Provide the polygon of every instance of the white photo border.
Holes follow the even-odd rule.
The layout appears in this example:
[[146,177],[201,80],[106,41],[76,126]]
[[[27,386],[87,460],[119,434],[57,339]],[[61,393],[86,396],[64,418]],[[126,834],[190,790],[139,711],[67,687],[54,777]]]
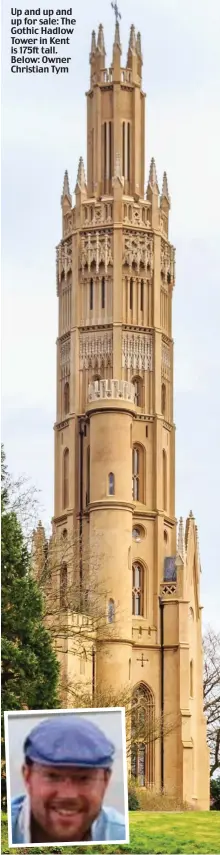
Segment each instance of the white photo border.
[[[130,844],[129,827],[128,794],[128,778],[126,756],[126,732],[125,711],[124,707],[101,707],[99,708],[64,709],[40,710],[14,710],[4,712],[5,747],[6,769],[6,784],[8,815],[8,840],[10,848],[37,848],[39,844],[31,843],[16,844],[12,842],[11,804],[10,771],[9,740],[9,732],[8,723],[10,717],[20,717],[49,716],[74,714],[89,715],[99,713],[112,713],[121,712],[122,733],[123,777],[124,799],[124,810],[126,833],[124,840],[102,841],[90,841],[89,846]],[[73,846],[84,846],[88,845],[85,841],[73,842],[61,842],[57,843],[55,842],[44,843],[43,847],[50,847],[55,845],[64,847]],[[42,847],[41,843],[38,848]]]

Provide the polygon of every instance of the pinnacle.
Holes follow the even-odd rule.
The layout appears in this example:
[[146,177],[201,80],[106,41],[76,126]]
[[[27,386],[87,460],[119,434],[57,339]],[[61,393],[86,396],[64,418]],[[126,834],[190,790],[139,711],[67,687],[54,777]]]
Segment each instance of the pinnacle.
[[128,50],[134,53],[136,52],[136,42],[135,29],[134,25],[131,25],[130,31],[129,46]]
[[79,162],[77,176],[77,180],[76,185],[79,186],[80,189],[83,189],[85,187],[86,183],[85,171],[83,159],[84,158],[80,157]]
[[121,49],[120,33],[119,22],[120,21],[116,20],[115,30],[115,34],[113,47],[118,47]]
[[180,516],[178,533],[177,546],[177,551],[180,556],[184,562],[185,556],[185,545],[184,528],[184,524],[182,516],[181,518]]
[[92,31],[91,42],[91,55],[95,53],[96,49],[96,35],[94,30]]
[[105,53],[104,32],[102,23],[99,26],[97,44],[97,49],[100,53],[105,54]]
[[150,187],[155,187],[155,185],[158,191],[158,183],[157,179],[156,166],[154,158],[152,158],[151,161],[150,165],[149,178],[148,185],[152,186]]
[[70,192],[69,181],[68,172],[69,171],[65,170],[64,177],[63,185],[63,189],[62,198],[64,198],[64,196],[70,197],[71,196]]
[[161,197],[162,197],[166,198],[169,203],[170,200],[168,188],[167,174],[165,171],[163,175],[162,192]]
[[142,59],[142,55],[141,40],[141,36],[140,32],[137,33],[136,46],[136,51],[138,56]]

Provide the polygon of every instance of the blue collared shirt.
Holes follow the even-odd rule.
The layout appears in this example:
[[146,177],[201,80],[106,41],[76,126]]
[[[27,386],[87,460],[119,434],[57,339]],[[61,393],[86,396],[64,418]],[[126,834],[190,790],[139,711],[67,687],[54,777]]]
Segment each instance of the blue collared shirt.
[[[92,825],[91,830],[91,841],[98,842],[113,841],[118,843],[127,842],[125,820],[124,816],[113,808],[109,807],[103,807],[100,812],[97,818]],[[28,796],[22,795],[12,799],[11,806],[12,840],[12,844],[25,844],[27,845],[31,843],[30,824],[30,801]]]

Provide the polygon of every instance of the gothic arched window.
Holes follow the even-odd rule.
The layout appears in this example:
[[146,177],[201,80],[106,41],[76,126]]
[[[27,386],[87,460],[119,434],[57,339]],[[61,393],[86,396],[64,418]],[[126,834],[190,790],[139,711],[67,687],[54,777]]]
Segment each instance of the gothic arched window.
[[63,507],[64,509],[68,507],[69,503],[69,449],[66,448],[64,452],[63,459]]
[[164,416],[166,415],[166,387],[164,383],[163,382],[161,389],[161,411]]
[[140,309],[143,313],[144,307],[144,281],[145,280],[141,279],[140,288]]
[[130,310],[134,309],[133,308],[133,280],[131,277],[130,282]]
[[67,567],[66,563],[61,564],[60,573],[60,608],[63,609],[67,608]]
[[133,379],[132,377],[132,384],[134,385],[135,389],[135,397],[134,402],[136,406],[141,407],[142,405],[142,393],[143,383],[142,378],[138,377],[134,377]]
[[108,604],[108,623],[114,623],[115,619],[115,604],[113,599],[111,598],[110,597]]
[[167,512],[167,455],[165,450],[163,448],[162,461],[162,472],[163,492],[163,510]]
[[91,277],[90,282],[90,310],[93,310],[93,280]]
[[137,444],[134,444],[132,452],[132,497],[134,501],[144,502],[144,449]]
[[135,562],[132,567],[132,614],[135,616],[144,616],[144,570],[143,566],[139,562]]
[[137,781],[140,787],[152,787],[155,781],[155,706],[153,693],[150,687],[141,682],[133,692],[132,699],[132,714],[131,729],[132,743],[131,766],[132,775]]
[[115,494],[115,477],[113,473],[111,471],[108,476],[108,494],[112,496]]
[[105,279],[106,278],[102,277],[101,286],[101,308],[104,309],[105,307]]
[[88,446],[87,449],[87,457],[86,461],[87,469],[87,477],[86,496],[86,504],[89,504],[90,502],[90,446]]
[[70,407],[70,395],[69,382],[65,382],[64,389],[64,415],[66,415],[69,413]]

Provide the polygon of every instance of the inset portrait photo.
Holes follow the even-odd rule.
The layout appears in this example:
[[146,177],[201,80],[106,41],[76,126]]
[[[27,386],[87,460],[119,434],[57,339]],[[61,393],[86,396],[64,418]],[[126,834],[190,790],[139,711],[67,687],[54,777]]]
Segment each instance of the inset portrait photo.
[[127,771],[126,756],[125,711],[121,708],[109,708],[92,710],[20,711],[5,713],[5,737],[9,846],[22,847],[78,844],[129,843]]

